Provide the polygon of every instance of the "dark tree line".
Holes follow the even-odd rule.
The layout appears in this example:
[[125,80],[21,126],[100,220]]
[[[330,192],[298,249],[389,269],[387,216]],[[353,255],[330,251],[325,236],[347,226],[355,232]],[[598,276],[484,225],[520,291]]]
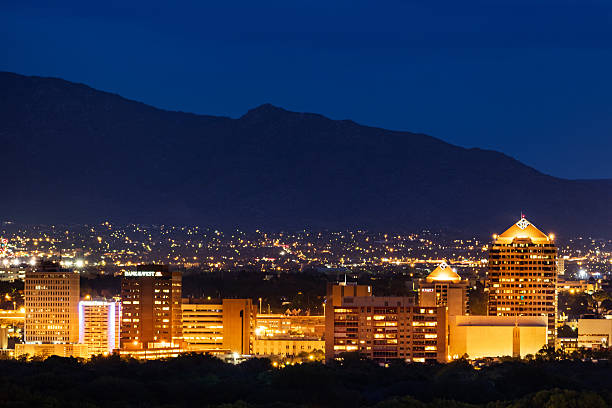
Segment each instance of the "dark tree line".
[[230,365],[207,355],[188,355],[164,361],[137,362],[116,357],[96,358],[89,362],[81,362],[75,359],[52,357],[42,361],[0,360],[0,407],[167,407],[354,407],[365,406],[381,408],[410,407],[596,407],[606,407],[612,404],[610,376],[612,365],[607,361],[558,360],[543,353],[530,362],[510,360],[476,369],[464,361],[441,365],[395,363],[386,368],[355,355],[346,355],[343,361],[328,364],[310,363],[274,369],[268,359],[251,359],[239,365]]

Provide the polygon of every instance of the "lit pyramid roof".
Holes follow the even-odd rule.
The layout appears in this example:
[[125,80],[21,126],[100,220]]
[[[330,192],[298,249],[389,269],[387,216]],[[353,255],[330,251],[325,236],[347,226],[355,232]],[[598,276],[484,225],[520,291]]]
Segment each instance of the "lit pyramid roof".
[[501,243],[510,243],[516,239],[529,239],[535,243],[546,243],[551,241],[551,238],[545,234],[523,217],[500,235],[496,237],[496,242]]
[[447,282],[458,283],[461,281],[461,277],[445,262],[442,262],[439,266],[432,271],[426,278],[426,282],[438,282],[442,281]]

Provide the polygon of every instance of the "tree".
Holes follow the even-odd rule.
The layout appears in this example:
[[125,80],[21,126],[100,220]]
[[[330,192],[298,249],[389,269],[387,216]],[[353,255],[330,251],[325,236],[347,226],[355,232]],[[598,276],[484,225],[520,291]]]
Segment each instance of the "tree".
[[570,326],[566,325],[563,325],[557,329],[557,337],[562,338],[577,338],[578,336],[577,331],[573,330]]

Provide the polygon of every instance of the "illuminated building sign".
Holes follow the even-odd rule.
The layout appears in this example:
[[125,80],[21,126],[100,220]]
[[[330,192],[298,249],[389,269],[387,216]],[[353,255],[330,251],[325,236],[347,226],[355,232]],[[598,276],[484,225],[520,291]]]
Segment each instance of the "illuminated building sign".
[[516,225],[522,230],[523,230],[529,226],[531,224],[524,218],[520,218],[522,219],[518,221]]
[[124,277],[155,277],[162,276],[162,272],[156,271],[125,271],[124,273]]
[[432,288],[422,288],[421,291],[424,292],[434,292],[434,289]]

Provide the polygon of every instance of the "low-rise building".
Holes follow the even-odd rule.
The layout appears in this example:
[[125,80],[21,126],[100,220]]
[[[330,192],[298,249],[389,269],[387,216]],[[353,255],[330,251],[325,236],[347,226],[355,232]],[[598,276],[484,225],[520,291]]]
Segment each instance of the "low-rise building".
[[251,299],[227,299],[212,301],[201,299],[183,299],[182,310],[182,324],[183,340],[186,350],[219,353],[225,353],[252,354],[255,332],[256,310]]
[[281,314],[265,314],[259,313],[256,317],[255,335],[259,337],[292,336],[305,336],[322,338],[325,331],[325,315],[303,315]]
[[253,348],[253,354],[257,356],[275,356],[286,357],[297,356],[301,353],[311,353],[315,351],[323,351],[325,348],[325,340],[318,338],[297,338],[277,336],[278,337],[259,337],[255,338]]
[[578,347],[580,348],[597,349],[610,347],[610,342],[612,338],[612,319],[578,319]]
[[458,359],[466,356],[471,359],[508,356],[517,357],[524,357],[529,354],[535,354],[547,344],[547,316],[449,316],[449,355],[451,359]]
[[557,283],[557,292],[567,292],[571,294],[584,293],[592,294],[600,289],[601,289],[601,283],[596,280],[568,280],[560,278]]
[[27,272],[32,271],[33,267],[28,264],[23,264],[15,265],[6,263],[6,265],[2,264],[0,267],[0,282],[8,282],[23,281],[25,278]]
[[45,358],[50,356],[71,357],[87,359],[90,355],[87,344],[70,344],[64,343],[62,344],[16,344],[14,354],[16,358],[23,356],[36,357],[40,357]]
[[223,351],[223,305],[219,301],[211,303],[202,299],[183,299],[182,308],[183,341],[187,344],[187,348],[192,351]]

